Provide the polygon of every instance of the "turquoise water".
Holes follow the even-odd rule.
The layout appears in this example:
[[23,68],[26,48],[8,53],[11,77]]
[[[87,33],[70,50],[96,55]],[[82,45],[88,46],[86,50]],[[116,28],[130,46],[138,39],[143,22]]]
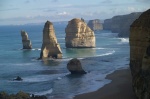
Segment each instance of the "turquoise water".
[[[128,38],[116,38],[117,34],[113,33],[109,31],[100,31],[95,32],[96,40],[96,48],[84,48],[86,49],[69,48],[69,49],[65,47],[65,29],[66,25],[58,24],[54,24],[55,31],[58,41],[60,44],[63,54],[63,59],[52,60],[48,60],[42,61],[37,59],[40,55],[40,50],[42,43],[42,35],[43,25],[36,25],[32,26],[32,25],[26,26],[28,25],[18,26],[0,26],[0,91],[5,91],[9,93],[16,93],[21,90],[22,91],[39,95],[45,95],[51,99],[71,99],[74,95],[87,92],[94,91],[108,83],[112,82],[104,77],[109,74],[118,69],[128,68],[129,62],[129,43]],[[78,76],[80,75],[70,75],[70,74],[66,67],[67,63],[71,58],[78,58],[81,60],[84,70],[88,72],[86,75]],[[32,50],[22,50],[22,44],[20,32],[21,30],[25,30],[28,34],[29,38],[32,42],[33,48]],[[17,76],[21,76],[23,79],[23,81],[13,81],[11,80]]]

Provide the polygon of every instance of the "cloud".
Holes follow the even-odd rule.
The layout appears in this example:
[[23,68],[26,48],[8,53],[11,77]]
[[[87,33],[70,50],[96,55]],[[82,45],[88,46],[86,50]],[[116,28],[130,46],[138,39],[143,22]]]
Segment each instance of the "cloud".
[[28,0],[27,0],[23,3],[27,3],[26,4],[31,2]]
[[36,10],[46,12],[56,12],[57,10],[53,8],[35,8],[32,10]]
[[100,3],[109,4],[113,2],[110,0],[105,0]]
[[139,2],[144,2],[145,3],[150,2],[150,0],[135,0]]
[[52,0],[52,2],[58,2],[60,0]]
[[64,12],[59,13],[56,15],[62,16],[66,16],[70,15],[70,14],[64,11]]
[[10,8],[8,9],[0,9],[0,11],[7,11],[14,10],[18,10],[20,8]]
[[127,8],[128,12],[136,12],[137,10],[137,9],[133,7],[129,7]]

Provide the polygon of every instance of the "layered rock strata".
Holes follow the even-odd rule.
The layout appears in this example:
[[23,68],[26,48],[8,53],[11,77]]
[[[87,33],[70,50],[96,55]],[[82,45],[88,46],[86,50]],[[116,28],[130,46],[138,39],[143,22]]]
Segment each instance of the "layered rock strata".
[[129,37],[130,31],[130,26],[141,14],[141,12],[136,12],[134,13],[129,14],[125,15],[120,15],[112,17],[114,18],[104,20],[104,22],[103,26],[104,30],[109,30],[113,32],[114,33],[119,33],[118,36],[121,37]]
[[95,47],[95,36],[93,31],[88,27],[86,23],[79,19],[75,18],[68,22],[68,24],[65,30],[66,34],[65,41],[67,49],[68,48],[90,48]]
[[29,41],[28,35],[25,31],[21,31],[21,35],[22,39],[23,49],[32,49],[32,45],[30,39]]
[[67,68],[71,73],[72,74],[85,74],[87,73],[83,70],[80,60],[76,59],[78,58],[73,58],[75,59],[72,59],[68,62],[67,67]]
[[133,22],[130,28],[130,47],[130,67],[132,75],[133,81],[133,88],[135,93],[138,98],[139,99],[150,99],[150,9],[145,12],[141,14],[141,15],[138,19]]
[[96,31],[103,30],[103,26],[100,21],[99,19],[94,19],[96,20],[91,20],[88,22],[88,26],[94,31]]
[[49,21],[48,20],[45,24],[43,31],[43,43],[41,49],[40,59],[49,58],[55,58],[59,59],[62,58],[62,52],[60,46],[57,41],[57,38],[56,38],[54,29],[53,24]]

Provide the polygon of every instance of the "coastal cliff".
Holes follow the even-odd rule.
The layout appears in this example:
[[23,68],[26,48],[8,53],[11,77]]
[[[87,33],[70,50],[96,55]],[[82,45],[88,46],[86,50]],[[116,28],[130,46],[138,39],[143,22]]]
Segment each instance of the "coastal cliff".
[[67,49],[68,48],[90,48],[95,47],[95,36],[93,31],[88,27],[86,23],[79,19],[75,18],[68,22],[68,24],[65,30],[66,34],[65,41]]
[[150,66],[150,9],[145,12],[141,14],[141,15],[138,19],[134,21],[130,28],[130,47],[130,67],[132,75],[133,87],[135,93],[138,98],[139,99],[150,99]]
[[114,16],[113,18],[104,20],[104,22],[103,26],[104,30],[110,30],[114,33],[119,33],[118,36],[121,37],[129,37],[130,31],[130,26],[133,22],[134,21],[141,15],[141,12],[136,12],[134,13],[133,13],[125,15]]
[[98,30],[103,30],[103,26],[100,21],[99,19],[94,19],[96,20],[89,20],[88,25],[93,31],[98,31],[96,30],[100,31]]
[[21,35],[22,39],[23,49],[32,49],[32,45],[30,39],[29,41],[28,35],[25,31],[21,31]]
[[57,38],[56,38],[54,29],[53,24],[49,21],[48,20],[45,24],[43,31],[43,43],[41,49],[40,59],[47,58],[62,58],[62,52],[60,46],[57,41]]

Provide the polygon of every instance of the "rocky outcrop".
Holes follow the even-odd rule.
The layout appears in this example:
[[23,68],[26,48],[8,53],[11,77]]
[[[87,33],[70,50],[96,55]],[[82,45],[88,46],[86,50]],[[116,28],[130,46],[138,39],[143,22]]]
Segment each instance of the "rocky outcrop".
[[32,95],[31,97],[29,93],[26,93],[21,91],[16,94],[9,94],[5,92],[0,92],[0,99],[49,99],[47,97],[43,95],[41,96],[36,96],[32,94]]
[[17,77],[12,80],[14,81],[22,81],[23,79],[19,76],[17,76]]
[[68,48],[90,48],[95,47],[95,36],[93,31],[88,27],[86,23],[79,19],[77,19],[75,18],[68,22],[68,24],[65,30],[66,34],[65,41],[67,49]]
[[103,30],[103,26],[100,21],[99,19],[94,19],[96,20],[91,20],[88,22],[88,26],[94,31],[96,31]]
[[130,28],[130,47],[130,67],[132,75],[133,81],[133,88],[135,93],[138,98],[139,99],[150,99],[150,9],[145,12],[141,14],[141,15],[138,19],[134,21]]
[[86,21],[82,18],[80,19],[84,22]]
[[72,74],[85,74],[87,73],[83,70],[80,60],[76,59],[78,58],[73,58],[75,59],[72,59],[68,62],[67,67],[67,68],[71,73]]
[[53,24],[49,21],[48,20],[45,24],[43,31],[43,43],[41,49],[40,59],[49,58],[58,58],[56,59],[62,58],[62,52],[60,46],[57,41],[57,38],[56,38],[54,29]]
[[32,49],[32,45],[30,39],[29,41],[28,35],[25,31],[21,31],[22,40],[23,48],[24,49]]
[[133,22],[134,21],[141,15],[141,12],[137,12],[135,13],[128,14],[126,15],[114,16],[113,18],[104,20],[104,22],[103,26],[104,30],[110,30],[114,33],[119,33],[118,36],[121,37],[129,37],[130,31],[130,26]]

